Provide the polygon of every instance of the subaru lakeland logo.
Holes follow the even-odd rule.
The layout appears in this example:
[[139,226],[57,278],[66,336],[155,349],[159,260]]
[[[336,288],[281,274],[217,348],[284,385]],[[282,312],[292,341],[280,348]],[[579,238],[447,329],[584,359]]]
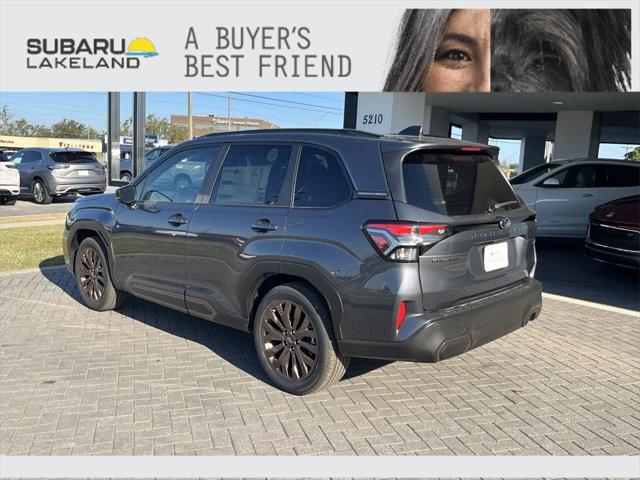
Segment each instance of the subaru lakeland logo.
[[508,218],[502,218],[498,224],[499,228],[503,229],[509,229],[511,225],[512,221]]
[[26,58],[27,68],[32,69],[62,70],[73,69],[93,70],[120,69],[138,69],[142,63],[141,58],[156,57],[158,53],[153,42],[145,37],[138,37],[130,41],[124,38],[28,38],[26,46]]

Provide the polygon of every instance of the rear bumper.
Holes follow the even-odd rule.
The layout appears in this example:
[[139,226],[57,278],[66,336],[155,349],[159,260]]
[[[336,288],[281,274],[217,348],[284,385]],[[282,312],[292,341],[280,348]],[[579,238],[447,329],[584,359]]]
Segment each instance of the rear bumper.
[[50,193],[60,195],[60,194],[81,193],[103,193],[106,189],[106,182],[93,182],[91,183],[85,183],[63,184],[59,183],[55,184],[53,188]]
[[622,267],[636,269],[640,269],[640,252],[622,251],[618,249],[609,248],[605,246],[595,245],[587,240],[585,244],[585,254],[593,260]]
[[0,195],[5,196],[18,196],[20,193],[20,189],[19,185],[13,186],[12,184],[11,186],[5,185],[0,185]]
[[345,340],[339,344],[341,353],[349,356],[422,362],[437,362],[460,354],[501,337],[525,325],[539,315],[541,308],[541,283],[534,279],[529,279],[526,283],[495,295],[476,301],[439,311],[435,315],[431,312],[412,317],[412,322],[420,321],[424,324],[411,336],[404,341],[384,342]]

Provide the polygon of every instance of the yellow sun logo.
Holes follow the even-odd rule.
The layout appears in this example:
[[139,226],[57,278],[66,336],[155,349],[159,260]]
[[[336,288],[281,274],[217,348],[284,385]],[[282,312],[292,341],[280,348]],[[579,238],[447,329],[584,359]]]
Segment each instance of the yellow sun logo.
[[138,37],[131,41],[128,46],[127,55],[149,57],[157,56],[158,54],[154,45],[148,38],[144,37]]

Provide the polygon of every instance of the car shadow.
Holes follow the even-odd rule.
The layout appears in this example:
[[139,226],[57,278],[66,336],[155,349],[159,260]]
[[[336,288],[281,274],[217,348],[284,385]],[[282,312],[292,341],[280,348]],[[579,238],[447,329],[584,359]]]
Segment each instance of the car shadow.
[[631,310],[640,310],[640,276],[637,271],[610,266],[590,259],[584,254],[584,240],[577,239],[539,238],[536,242],[538,261],[536,273],[536,278],[542,282],[543,291],[554,294]]
[[[253,345],[253,340],[250,334],[228,327],[194,317],[130,295],[124,305],[116,310],[121,314],[149,326],[186,340],[198,343],[210,350],[231,364],[257,379],[266,383],[270,383],[267,376],[260,367]],[[40,263],[41,274],[50,282],[55,285],[65,294],[82,304],[81,298],[76,287],[75,279],[64,267],[52,267],[47,263],[50,259]],[[351,361],[343,380],[359,376],[384,366],[391,362],[358,358]]]

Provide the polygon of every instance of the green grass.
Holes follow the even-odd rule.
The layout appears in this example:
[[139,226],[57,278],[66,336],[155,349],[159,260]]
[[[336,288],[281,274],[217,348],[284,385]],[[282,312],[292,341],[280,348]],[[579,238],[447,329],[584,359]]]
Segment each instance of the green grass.
[[7,228],[0,229],[0,271],[7,271],[34,268],[40,266],[64,264],[62,249],[62,236],[65,225],[46,225],[42,226]]

